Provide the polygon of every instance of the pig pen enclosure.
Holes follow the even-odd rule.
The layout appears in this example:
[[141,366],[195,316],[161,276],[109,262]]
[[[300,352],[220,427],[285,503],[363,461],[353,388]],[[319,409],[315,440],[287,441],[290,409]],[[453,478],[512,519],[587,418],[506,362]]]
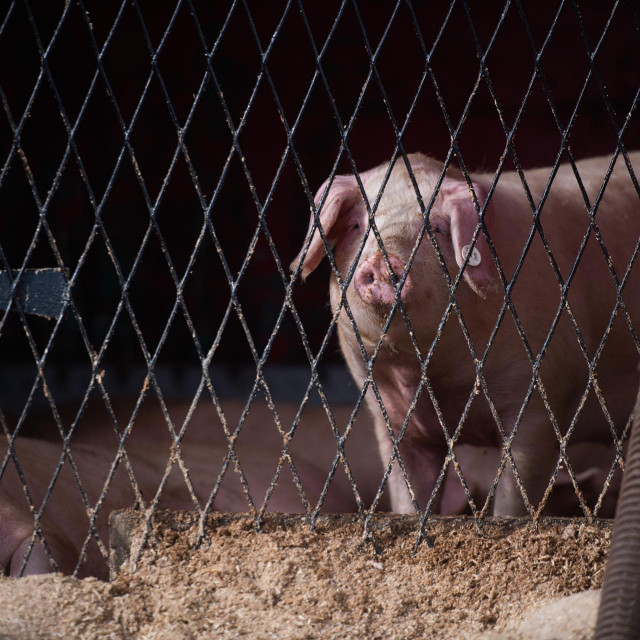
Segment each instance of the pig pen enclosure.
[[[528,620],[534,609],[558,597],[600,588],[637,387],[638,317],[634,312],[640,207],[637,103],[640,90],[640,8],[634,0],[481,3],[468,0],[422,3],[409,0],[253,1],[13,0],[0,7],[0,421],[4,436],[0,472],[0,636],[9,638],[320,637],[591,637],[598,594]],[[391,292],[372,340],[352,301],[367,301],[357,268],[367,242],[374,242]],[[402,170],[419,229],[401,263],[385,243],[384,217]],[[461,253],[446,253],[458,232],[437,222],[451,177],[457,175],[474,213],[471,234]],[[428,410],[444,456],[428,483],[419,481],[412,453],[427,451],[415,428]],[[517,190],[527,217],[525,235],[502,233],[489,216],[508,189]],[[425,247],[433,252],[443,307],[426,338],[423,321],[438,298],[410,297],[428,280],[420,270]],[[533,408],[541,409],[555,456],[548,470],[533,443],[529,457],[520,455]],[[551,230],[572,206],[581,212],[566,261]],[[357,202],[364,216],[358,229],[322,216],[340,201],[336,216]],[[353,261],[340,263],[340,234],[359,232]],[[495,268],[496,286],[488,293],[473,279],[480,268]],[[574,391],[567,407],[554,394],[568,379]],[[402,359],[417,377],[398,380],[394,363]],[[424,162],[436,166],[431,188],[424,192]],[[465,371],[469,384],[455,384],[441,371]],[[517,338],[518,352],[504,352],[505,334]],[[546,288],[525,289],[532,269]],[[492,317],[478,330],[475,323],[497,299]],[[508,238],[514,259],[501,252],[500,237]],[[537,464],[544,481],[527,485]],[[617,211],[615,224],[606,225],[607,206]],[[565,183],[574,203],[555,195]],[[383,162],[378,184],[367,172]],[[349,201],[336,189],[354,184]],[[507,371],[517,361],[519,386]]]

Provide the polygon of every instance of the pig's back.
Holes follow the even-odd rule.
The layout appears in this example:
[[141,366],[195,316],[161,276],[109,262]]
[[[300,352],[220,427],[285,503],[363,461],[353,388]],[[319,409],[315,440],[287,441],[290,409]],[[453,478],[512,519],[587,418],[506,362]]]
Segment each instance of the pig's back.
[[[564,409],[568,418],[573,415],[588,384],[588,361],[596,360],[595,375],[609,411],[617,424],[624,424],[631,409],[637,388],[637,371],[638,353],[629,323],[640,332],[640,259],[629,269],[640,233],[640,200],[623,158],[620,155],[599,203],[595,218],[598,233],[589,230],[590,222],[588,207],[572,167],[566,163],[560,167],[549,190],[539,217],[542,233],[553,257],[548,256],[540,233],[535,233],[512,291],[511,298],[534,355],[539,353],[562,306],[561,284],[551,265],[552,261],[558,270],[563,284],[571,281],[567,293],[568,308],[563,308],[553,336],[547,346],[542,368],[542,376],[551,395],[557,390],[557,402],[551,401],[555,411]],[[508,280],[512,277],[532,229],[533,215],[518,174],[506,173],[500,178],[489,228]],[[591,207],[600,193],[611,159],[607,156],[580,161],[577,168]],[[592,424],[602,429],[604,417],[596,396],[591,390],[581,418],[582,426],[577,432],[593,433]],[[525,175],[535,206],[539,205],[549,180],[551,168],[528,170]],[[640,152],[628,154],[635,173],[640,171]],[[621,298],[625,306],[616,308],[617,296],[616,285],[626,279]]]

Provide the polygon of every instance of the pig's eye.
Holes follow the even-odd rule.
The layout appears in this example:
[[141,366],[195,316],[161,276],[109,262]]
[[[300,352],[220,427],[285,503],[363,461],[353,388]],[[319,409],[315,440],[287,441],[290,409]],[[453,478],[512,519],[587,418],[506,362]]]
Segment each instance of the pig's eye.
[[357,222],[353,227],[352,229],[354,230],[358,230],[360,227],[360,226]]
[[442,234],[442,230],[438,227],[436,227],[433,229],[434,233],[438,233]]

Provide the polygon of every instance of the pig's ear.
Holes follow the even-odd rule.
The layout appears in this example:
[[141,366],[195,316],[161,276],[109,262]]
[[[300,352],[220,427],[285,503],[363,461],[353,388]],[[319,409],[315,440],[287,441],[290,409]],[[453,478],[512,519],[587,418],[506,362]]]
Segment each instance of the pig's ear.
[[[489,290],[497,288],[496,272],[492,257],[484,234],[480,232],[472,250],[471,243],[478,224],[478,216],[471,192],[465,180],[446,178],[441,185],[440,193],[442,197],[442,211],[448,220],[453,253],[458,266],[462,266],[467,254],[472,252],[464,272],[464,278],[471,288],[484,299]],[[474,182],[473,186],[480,209],[484,204],[487,194],[484,187]],[[485,212],[485,222],[489,216]]]
[[[361,236],[363,232],[362,225],[364,220],[360,221],[361,214],[364,210],[360,191],[354,176],[335,176],[323,205],[319,212],[319,221],[331,248],[334,249],[336,245],[347,233],[351,233],[355,230]],[[301,274],[303,281],[318,266],[325,254],[325,247],[318,228],[313,228],[314,216],[312,211],[306,237],[300,252],[292,262],[290,268],[293,272],[302,260]],[[320,203],[329,182],[327,180],[320,188],[315,197],[316,207]],[[303,256],[303,250],[311,233],[313,234],[307,253]]]

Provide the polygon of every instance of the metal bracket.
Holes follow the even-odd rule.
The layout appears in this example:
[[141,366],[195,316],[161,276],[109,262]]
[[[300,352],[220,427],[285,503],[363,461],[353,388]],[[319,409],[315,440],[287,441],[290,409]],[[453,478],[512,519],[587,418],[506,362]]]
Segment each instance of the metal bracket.
[[[14,306],[18,304],[24,313],[54,319],[58,318],[65,308],[69,297],[69,287],[66,276],[62,269],[50,268],[30,269],[24,271],[21,279],[15,291]],[[12,291],[13,285],[20,272],[16,270],[0,272],[0,311],[6,311],[12,297]]]

